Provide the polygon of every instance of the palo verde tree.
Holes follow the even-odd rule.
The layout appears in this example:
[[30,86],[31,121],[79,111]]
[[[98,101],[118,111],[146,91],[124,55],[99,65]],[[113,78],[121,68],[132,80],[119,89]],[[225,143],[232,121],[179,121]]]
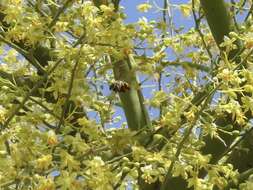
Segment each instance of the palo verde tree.
[[[0,0],[0,7],[0,141],[0,189],[7,190],[68,190],[114,190],[119,189],[162,190],[214,190],[233,189],[248,190],[253,189],[253,130],[251,120],[253,116],[253,54],[253,4],[251,0],[192,0],[187,3],[174,4],[167,0],[162,1],[162,7],[151,1],[145,1],[137,7],[140,12],[154,11],[161,17],[154,21],[143,17],[134,23],[125,23],[126,16],[120,0]],[[177,27],[173,13],[179,10],[186,20],[191,20],[193,27]],[[150,98],[144,98],[148,89],[153,89]],[[123,117],[126,122],[120,124]]]

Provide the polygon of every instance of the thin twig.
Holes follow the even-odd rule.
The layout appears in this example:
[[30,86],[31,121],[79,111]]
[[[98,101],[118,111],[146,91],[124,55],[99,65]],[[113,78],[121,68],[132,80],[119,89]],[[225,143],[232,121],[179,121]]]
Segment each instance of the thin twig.
[[38,6],[34,5],[30,0],[28,0],[28,4],[34,8],[40,15],[44,17],[48,17],[48,16],[44,11],[39,9]]
[[[159,74],[158,83],[158,91],[161,91],[162,89],[162,70]],[[161,103],[159,109],[159,118],[161,119],[163,112],[163,103]]]
[[249,11],[246,16],[244,20],[244,22],[246,22],[252,13],[253,11],[253,2],[252,4]]
[[[23,108],[24,105],[30,97],[48,78],[54,71],[58,66],[64,59],[65,58],[60,58],[62,59],[59,59],[48,73],[46,73],[43,75],[41,80],[39,80],[27,94],[21,103],[15,108],[14,108],[9,117],[2,126],[0,131],[1,131],[6,128],[15,115],[18,113],[21,108]],[[81,40],[79,40],[72,46],[74,47],[78,46],[81,42]]]
[[210,70],[210,68],[206,66],[199,64],[194,63],[186,61],[179,62],[175,61],[173,62],[164,62],[162,63],[167,64],[173,66],[180,66],[185,67],[189,66],[188,67],[197,69],[202,71],[209,72]]
[[130,172],[132,170],[128,170],[130,171],[123,172],[120,179],[119,180],[113,188],[114,190],[118,190],[118,189],[122,183],[123,181]]
[[48,123],[48,122],[44,120],[42,121],[44,125],[47,125],[45,126],[51,129],[55,129],[56,127]]
[[213,60],[212,54],[206,43],[204,39],[204,36],[202,32],[201,31],[199,26],[201,17],[199,18],[198,19],[196,14],[195,7],[195,2],[196,1],[192,0],[192,10],[193,16],[195,23],[195,28],[199,34],[201,38],[203,44],[207,52],[210,59],[211,60]]
[[[105,122],[103,117],[102,116],[102,112],[98,110],[98,112],[102,128],[102,132],[104,133],[105,127]],[[96,98],[98,101],[101,99],[99,98],[101,93],[97,85],[96,84],[96,83],[97,82],[93,83],[91,81],[91,84],[93,84],[94,87],[96,92]],[[93,66],[92,69],[93,67],[93,72],[95,80],[95,81],[97,81],[97,75],[96,70]]]
[[80,58],[80,54],[82,47],[81,45],[79,52],[77,56],[77,59],[74,66],[73,70],[72,70],[70,82],[67,95],[63,108],[61,115],[61,117],[57,127],[57,130],[58,132],[62,124],[68,108],[69,104],[69,99],[70,99],[73,87],[75,75],[79,62]]
[[49,25],[48,28],[50,29],[55,25],[58,20],[60,16],[65,10],[68,6],[68,4],[73,0],[66,0],[64,4],[61,8],[59,8],[53,19]]
[[248,0],[244,0],[240,7],[238,8],[237,9],[236,14],[238,14],[239,13],[241,8],[243,8],[247,1]]
[[219,85],[211,91],[206,98],[205,101],[201,107],[201,108],[197,113],[194,119],[194,120],[190,126],[187,130],[182,140],[179,144],[176,152],[174,157],[175,157],[171,163],[167,172],[167,174],[165,178],[164,182],[161,188],[161,190],[166,190],[167,186],[168,187],[170,179],[172,175],[171,173],[174,166],[176,162],[177,161],[183,147],[185,143],[189,137],[192,132],[192,130],[194,127],[201,114],[206,107],[209,101],[209,98],[207,97],[211,97],[217,89],[218,89]]
[[233,0],[231,0],[231,3],[232,5],[230,9],[232,13],[233,11],[233,19],[235,27],[237,30],[238,31],[239,31],[239,27],[236,19],[236,16],[238,12],[238,9],[235,14],[235,1]]
[[95,63],[91,64],[93,65],[90,65],[89,69],[87,71],[84,76],[85,76],[85,78],[88,76],[94,67],[95,65]]
[[46,109],[44,110],[48,112],[47,113],[51,114],[53,116],[58,119],[60,119],[60,116],[59,116],[53,112],[53,111],[48,108],[42,103],[41,102],[36,100],[35,98],[31,97],[29,97],[29,99],[40,106],[44,109]]
[[[164,8],[162,12],[163,14],[162,13],[163,21],[166,25],[167,24],[166,15],[167,10],[166,12],[167,8],[168,10],[168,4],[167,0],[164,0],[164,5],[163,9]],[[158,84],[158,90],[161,91],[162,89],[162,79],[163,75],[161,70],[159,73]],[[161,119],[163,112],[163,105],[161,102],[159,109],[159,118]],[[165,36],[165,32],[162,36],[162,40],[164,40]]]
[[37,82],[31,90],[27,93],[25,97],[19,105],[15,108],[14,109],[11,113],[7,120],[6,120],[4,124],[1,128],[1,131],[7,127],[10,122],[13,118],[25,104],[29,98],[48,78],[54,71],[62,61],[64,59],[61,59],[57,61],[51,70],[47,73],[43,75],[42,79]]
[[133,152],[132,151],[130,152],[116,157],[111,160],[107,161],[106,164],[111,164],[122,159],[123,158],[129,156],[131,156]]
[[244,59],[234,68],[234,71],[240,68],[246,64],[248,58],[252,55],[253,51],[253,47],[250,51],[249,53],[248,51],[248,53]]
[[249,136],[253,130],[253,127],[251,128],[247,131],[246,131],[244,135],[231,146],[222,154],[218,157],[216,158],[212,164],[214,164],[218,163],[219,160],[223,158],[223,157],[227,155],[241,143],[239,142],[242,142],[245,138]]
[[15,44],[7,40],[1,35],[0,36],[0,40],[5,43],[9,46],[16,50],[19,53],[25,57],[38,71],[44,74],[47,72],[44,69],[37,60],[32,54],[32,52],[28,52],[25,50],[21,48]]
[[236,56],[232,57],[230,62],[233,62],[237,60],[237,59],[246,49],[247,48],[243,47],[234,55]]
[[[160,63],[164,66],[180,66],[185,67],[189,66],[190,68],[194,68],[202,71],[209,72],[210,70],[210,68],[204,65],[194,63],[187,61],[182,61],[176,60],[174,61],[161,61]],[[143,60],[143,62],[146,61],[153,61],[153,59],[148,57],[139,56],[135,56],[135,59],[139,61],[139,60]]]

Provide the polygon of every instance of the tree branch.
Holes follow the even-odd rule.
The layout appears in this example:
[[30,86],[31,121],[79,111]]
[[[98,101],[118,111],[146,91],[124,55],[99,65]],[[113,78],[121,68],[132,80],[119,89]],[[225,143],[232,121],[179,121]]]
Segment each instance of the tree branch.
[[70,82],[66,98],[62,111],[60,120],[59,121],[57,128],[57,132],[59,130],[61,125],[62,125],[64,118],[66,115],[67,110],[69,106],[69,100],[71,96],[73,86],[74,82],[75,74],[79,63],[81,48],[82,50],[82,46],[81,46],[78,54],[77,59],[75,63],[74,67],[71,74]]
[[66,0],[62,7],[59,8],[54,16],[52,21],[51,22],[48,27],[49,27],[50,30],[54,25],[55,25],[59,18],[61,14],[65,11],[68,6],[73,0]]
[[19,105],[13,107],[12,111],[7,119],[1,128],[1,131],[6,128],[7,128],[8,125],[14,117],[25,104],[31,95],[43,84],[54,71],[63,60],[64,59],[59,59],[61,60],[58,60],[49,72],[43,75],[43,76],[34,86],[26,95],[22,101],[21,101]]

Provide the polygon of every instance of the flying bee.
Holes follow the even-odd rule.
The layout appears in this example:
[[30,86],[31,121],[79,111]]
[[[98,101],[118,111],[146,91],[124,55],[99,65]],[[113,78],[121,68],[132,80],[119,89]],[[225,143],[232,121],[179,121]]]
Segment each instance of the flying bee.
[[130,86],[127,82],[121,81],[113,81],[115,82],[111,83],[110,88],[110,90],[113,90],[115,92],[125,92],[129,90],[130,90]]

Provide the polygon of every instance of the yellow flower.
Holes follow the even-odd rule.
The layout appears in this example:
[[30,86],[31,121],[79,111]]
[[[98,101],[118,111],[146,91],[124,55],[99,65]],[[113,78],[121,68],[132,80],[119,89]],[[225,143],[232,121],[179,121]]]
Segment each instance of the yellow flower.
[[14,4],[18,5],[21,4],[21,0],[11,0],[11,3]]
[[147,11],[153,7],[151,5],[147,3],[144,3],[137,6],[138,11],[143,12],[149,12]]
[[189,122],[193,122],[195,118],[195,111],[194,110],[190,110],[190,111],[184,113],[184,115],[187,119]]
[[0,107],[0,123],[3,123],[4,122],[6,118],[5,113],[5,109],[2,107]]
[[35,166],[39,169],[43,170],[48,169],[49,165],[50,166],[52,162],[52,156],[50,155],[45,155],[41,157],[42,158],[37,159],[36,163],[37,165]]
[[55,32],[61,32],[66,31],[68,26],[68,22],[64,22],[61,21],[57,22],[54,28],[55,28]]
[[51,179],[46,179],[42,180],[42,181],[39,186],[37,190],[55,190],[55,186],[53,180]]
[[183,4],[178,7],[180,7],[180,11],[181,11],[184,17],[186,17],[190,16],[191,12],[191,6],[188,4]]
[[53,146],[58,144],[58,141],[57,136],[53,130],[49,130],[51,131],[48,131],[47,136],[48,136],[47,141],[48,144]]

